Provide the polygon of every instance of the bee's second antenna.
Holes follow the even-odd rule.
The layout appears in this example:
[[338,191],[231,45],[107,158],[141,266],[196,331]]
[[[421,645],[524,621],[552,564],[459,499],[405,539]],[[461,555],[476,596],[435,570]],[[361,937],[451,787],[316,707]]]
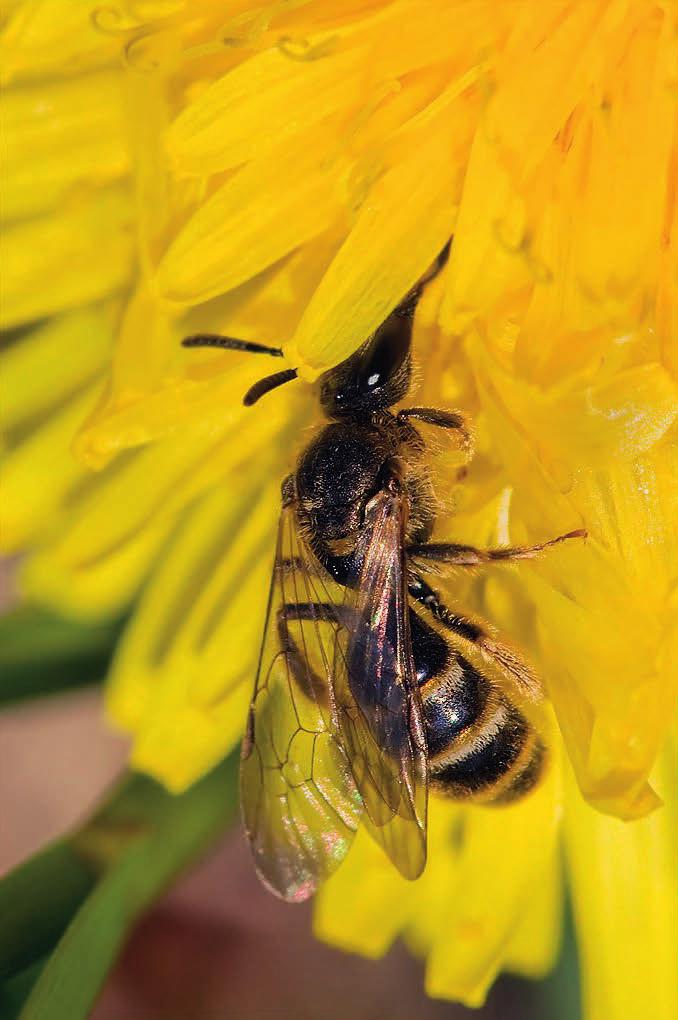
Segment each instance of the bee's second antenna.
[[258,381],[248,390],[243,399],[244,406],[251,406],[257,402],[262,396],[274,389],[284,384],[297,378],[298,373],[296,369],[286,369],[266,377]]

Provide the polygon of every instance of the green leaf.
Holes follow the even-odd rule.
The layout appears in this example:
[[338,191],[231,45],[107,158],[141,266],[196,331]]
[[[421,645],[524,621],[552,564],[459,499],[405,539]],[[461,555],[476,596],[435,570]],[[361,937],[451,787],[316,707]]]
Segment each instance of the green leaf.
[[19,973],[0,985],[0,1020],[16,1020],[21,1009],[37,980],[46,960],[41,958]]
[[73,915],[96,882],[97,874],[93,866],[81,857],[67,841],[53,844],[21,865],[0,881],[0,980],[4,980],[28,967],[39,957],[53,948]]
[[[0,957],[5,973],[39,959],[49,938],[63,932],[19,1015],[21,1020],[85,1020],[100,989],[137,918],[169,884],[235,818],[237,798],[237,762],[234,754],[186,793],[175,797],[149,778],[130,774],[89,822],[69,839],[44,851],[15,872],[0,883],[0,903],[9,909],[10,924]],[[31,873],[41,879],[34,889],[28,881]],[[65,895],[60,885],[67,878],[71,894]],[[51,919],[47,924],[40,920],[45,913]]]
[[105,676],[117,641],[124,625],[124,620],[88,624],[65,619],[36,607],[24,606],[0,617],[0,705],[100,682]]

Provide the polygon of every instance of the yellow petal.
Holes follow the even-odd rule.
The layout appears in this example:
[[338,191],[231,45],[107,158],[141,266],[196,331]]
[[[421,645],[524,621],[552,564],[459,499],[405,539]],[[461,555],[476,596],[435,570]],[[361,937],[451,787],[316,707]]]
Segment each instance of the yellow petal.
[[343,160],[340,153],[330,154],[336,142],[332,132],[318,129],[313,145],[301,153],[296,149],[279,149],[273,156],[257,159],[233,174],[198,210],[174,239],[157,269],[154,285],[163,297],[174,302],[194,304],[236,287],[329,227],[341,209],[341,198],[335,181]]
[[[567,488],[566,477],[572,479],[580,468],[591,470],[604,467],[621,458],[628,460],[641,454],[664,436],[678,416],[678,387],[669,374],[659,363],[651,361],[608,374],[600,369],[591,374],[591,379],[578,377],[569,384],[563,379],[558,387],[545,389],[503,372],[485,354],[479,346],[474,346],[473,355],[476,366],[483,373],[480,380],[483,404],[492,406],[491,414],[507,413],[535,447],[547,470],[555,474],[562,488]],[[498,450],[509,445],[498,433],[495,439]]]
[[492,130],[497,132],[499,145],[506,147],[514,158],[519,157],[521,172],[527,178],[592,80],[600,71],[600,53],[608,53],[626,5],[599,0],[585,5],[570,4],[559,7],[537,7],[529,5],[519,12],[515,20],[513,38],[508,41],[499,66],[499,85],[491,101],[488,115]]
[[[202,175],[230,168],[250,160],[265,157],[267,162],[275,162],[270,153],[289,137],[315,127],[322,119],[359,99],[360,81],[355,69],[361,65],[363,55],[361,51],[346,52],[316,60],[294,61],[277,48],[253,56],[216,81],[184,109],[167,131],[167,146],[178,173]],[[271,126],[263,133],[258,127],[263,123]],[[230,111],[227,120],[222,116],[225,110]]]
[[648,818],[629,823],[605,817],[584,803],[572,778],[567,786],[566,843],[583,980],[584,1020],[628,1020],[630,1016],[672,1020],[678,1013],[678,823],[678,802],[676,798],[676,758],[674,746],[663,755],[655,783],[665,800],[664,806]]
[[[543,676],[557,713],[582,789],[600,808],[631,818],[648,811],[658,803],[646,780],[670,720],[670,704],[676,690],[676,675],[668,665],[675,648],[675,623],[671,600],[677,577],[676,499],[678,446],[671,420],[678,410],[671,380],[660,366],[652,363],[621,369],[611,356],[612,371],[598,370],[590,387],[580,378],[546,391],[520,383],[492,363],[493,384],[486,389],[484,354],[476,347],[474,361],[478,368],[484,412],[491,431],[492,445],[502,459],[514,490],[511,503],[512,541],[532,541],[586,526],[589,542],[563,545],[533,564],[521,565],[520,578],[537,610]],[[628,343],[627,358],[635,346]]]
[[59,547],[59,540],[37,551],[22,564],[19,577],[21,591],[24,597],[51,608],[56,612],[86,620],[95,620],[118,615],[126,609],[145,579],[170,529],[171,521],[166,519],[133,535],[119,547],[107,550],[100,560],[84,561],[82,557],[66,557]]
[[[71,497],[68,520],[47,547],[31,558],[23,574],[26,592],[51,604],[60,599],[66,611],[80,615],[114,612],[136,592],[164,539],[172,529],[180,512],[197,496],[220,482],[251,457],[261,462],[263,454],[278,455],[278,441],[284,444],[287,435],[280,431],[281,417],[262,418],[263,425],[243,433],[226,416],[217,424],[212,420],[198,422],[170,439],[137,452],[130,452],[98,475],[89,475]],[[296,433],[296,423],[290,425],[291,433]]]
[[540,789],[517,806],[504,809],[467,807],[432,796],[430,806],[428,863],[422,877],[413,884],[402,879],[367,833],[361,828],[343,866],[317,894],[313,930],[320,937],[338,947],[374,958],[383,955],[401,932],[412,949],[427,959],[426,985],[429,995],[481,1005],[489,986],[499,970],[511,969],[532,976],[545,974],[552,964],[559,944],[561,884],[557,844],[560,809],[558,769],[554,768]]
[[562,863],[558,854],[554,854],[550,866],[542,881],[535,883],[529,903],[525,904],[507,944],[503,967],[506,971],[534,979],[544,978],[551,972],[556,963],[561,945],[563,902]]
[[75,189],[106,184],[126,174],[130,166],[123,115],[120,73],[105,71],[89,75],[85,82],[80,78],[38,83],[3,90],[0,100],[0,116],[2,120],[5,155],[1,216],[5,220],[42,214],[68,201]]
[[73,515],[73,502],[87,484],[86,473],[74,458],[70,450],[73,434],[95,403],[101,385],[97,380],[110,349],[116,313],[115,305],[106,305],[57,316],[22,336],[3,351],[0,366],[7,452],[2,467],[2,500],[0,504],[0,543],[4,551],[12,552],[63,533],[70,525]]
[[441,926],[427,959],[426,990],[431,996],[456,999],[472,1006],[481,1005],[493,980],[507,963],[507,950],[514,936],[516,919],[530,909],[535,885],[553,883],[560,813],[558,769],[552,768],[549,775],[531,795],[514,805],[502,809],[470,808],[464,824],[462,849],[456,870],[455,884],[449,895],[447,923]]
[[52,318],[3,350],[0,360],[0,382],[2,390],[2,422],[5,432],[10,434],[19,431],[78,391],[104,367],[112,345],[115,310],[114,306],[101,306],[89,309],[81,309]]
[[420,895],[420,882],[412,883],[402,878],[362,825],[342,866],[318,892],[314,905],[313,930],[317,937],[341,949],[375,959],[385,954],[405,925]]
[[51,72],[71,74],[115,60],[120,44],[118,37],[98,31],[94,15],[101,5],[97,0],[83,0],[79,3],[61,5],[35,0],[30,3],[18,3],[4,26],[1,38],[2,64],[3,68],[2,81],[6,82],[14,78],[32,77]]
[[77,456],[90,466],[101,467],[123,449],[144,444],[154,439],[189,432],[191,436],[201,433],[207,439],[211,433],[215,444],[221,439],[225,430],[229,428],[234,436],[241,429],[248,437],[263,433],[272,438],[281,431],[289,417],[290,400],[281,398],[254,408],[243,408],[242,398],[249,388],[263,374],[254,361],[241,358],[237,360],[233,370],[206,381],[184,380],[169,381],[153,395],[119,408],[101,405],[85,423],[75,445]]
[[678,140],[675,140],[670,159],[668,178],[670,184],[666,209],[658,276],[658,289],[656,307],[657,328],[663,362],[671,372],[674,378],[678,379],[678,274],[675,269],[678,264],[678,188],[675,184],[678,180]]
[[[167,132],[167,147],[178,175],[214,173],[271,154],[275,148],[304,132],[315,131],[321,121],[339,112],[358,121],[379,104],[383,81],[402,79],[414,71],[446,61],[464,71],[505,27],[501,18],[488,19],[481,5],[468,13],[468,34],[475,42],[472,48],[458,31],[459,13],[455,7],[423,0],[409,26],[407,46],[401,45],[403,18],[408,15],[407,4],[387,4],[353,12],[343,3],[334,12],[326,11],[329,27],[315,26],[302,5],[298,12],[290,11],[289,34],[269,33],[272,47],[247,58],[203,89],[186,105]],[[369,81],[365,82],[364,68],[367,61],[370,69]],[[304,32],[305,16],[311,31]],[[294,24],[295,13],[300,23]]]
[[[615,43],[621,51],[618,64],[605,83],[610,95],[621,93],[624,102],[615,102],[591,114],[590,131],[585,120],[577,137],[583,153],[571,153],[574,177],[568,183],[564,211],[571,214],[572,241],[571,270],[577,274],[580,289],[610,312],[639,290],[651,302],[657,289],[658,261],[662,247],[666,188],[670,187],[670,154],[678,136],[676,120],[676,98],[669,86],[676,51],[669,18],[654,21],[640,5],[622,24]],[[613,49],[606,57],[615,68]]]
[[[267,362],[234,352],[205,352],[181,348],[181,338],[195,332],[220,332],[275,344],[297,315],[294,299],[298,288],[310,292],[329,257],[326,248],[334,249],[332,238],[326,238],[302,257],[292,258],[284,268],[271,272],[265,280],[245,289],[254,293],[238,295],[178,318],[170,313],[142,287],[129,302],[118,336],[110,385],[76,437],[74,448],[78,457],[89,465],[99,469],[124,448],[143,444],[197,424],[213,432],[216,439],[223,429],[241,422],[251,436],[261,427],[268,434],[284,428],[292,407],[305,401],[300,387],[292,387],[261,406],[245,409],[241,400],[252,384],[272,369]],[[144,359],[138,356],[141,349],[145,351]]]
[[132,763],[157,777],[174,791],[184,789],[226,753],[241,736],[246,707],[252,692],[275,542],[275,527],[279,505],[279,482],[262,487],[259,475],[235,497],[229,490],[217,491],[190,513],[145,593],[114,666],[108,694],[108,711],[117,723],[134,734]]
[[373,185],[350,233],[308,304],[295,335],[285,352],[293,363],[300,365],[306,378],[312,379],[325,369],[345,359],[379,326],[389,312],[430,265],[451,235],[454,221],[454,207],[451,195],[450,138],[433,133],[408,159],[389,170]]
[[[634,465],[619,464],[604,474],[579,485],[572,495],[588,508],[585,519],[592,537],[586,549],[562,551],[547,562],[526,571],[524,581],[539,608],[539,627],[545,662],[545,675],[583,792],[602,810],[633,818],[655,808],[657,801],[648,784],[648,776],[671,722],[678,686],[675,663],[678,652],[678,620],[675,602],[677,543],[678,444],[668,439]],[[536,575],[549,579],[548,585],[536,580]]]
[[462,197],[455,226],[449,269],[446,275],[447,289],[440,310],[440,325],[446,333],[461,333],[477,315],[482,316],[488,313],[499,295],[510,294],[534,282],[529,268],[517,253],[524,234],[526,213],[524,200],[518,194],[507,170],[498,159],[494,142],[488,138],[483,124],[476,133],[470,153]]
[[131,209],[128,194],[121,188],[111,187],[85,197],[79,196],[57,214],[16,224],[6,230],[3,241],[3,271],[0,277],[0,327],[8,328],[100,299],[119,291],[127,284],[132,268],[132,240],[130,232]]
[[519,353],[528,372],[561,334],[603,324],[619,333],[633,329],[657,300],[658,262],[669,233],[664,215],[672,195],[671,154],[676,144],[675,96],[669,83],[675,79],[675,48],[671,16],[659,6],[592,3],[539,9],[528,5],[515,17],[512,35],[496,59],[496,86],[483,117],[479,120],[466,172],[441,322],[446,331],[459,332],[477,318],[493,331],[518,334]]
[[5,555],[14,553],[68,526],[70,498],[86,480],[86,473],[70,453],[69,446],[74,432],[95,401],[98,389],[95,385],[66,400],[42,425],[38,431],[32,432],[3,458],[0,480],[2,495],[0,502],[0,548]]

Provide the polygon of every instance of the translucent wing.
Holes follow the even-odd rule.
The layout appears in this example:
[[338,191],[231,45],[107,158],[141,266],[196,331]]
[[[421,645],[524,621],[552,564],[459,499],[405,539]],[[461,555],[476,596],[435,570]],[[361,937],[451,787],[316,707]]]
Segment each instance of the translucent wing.
[[347,599],[354,602],[351,611],[344,609],[344,620],[350,623],[338,636],[341,646],[334,672],[334,690],[343,744],[365,806],[368,828],[404,876],[415,879],[422,871],[426,860],[427,756],[421,706],[412,658],[406,580],[403,568],[403,504],[399,494],[384,490],[370,501],[357,551],[361,569],[355,592],[347,591]]
[[305,900],[340,863],[349,848],[363,810],[345,753],[338,739],[331,681],[339,625],[330,607],[318,603],[312,576],[314,569],[298,537],[294,506],[282,509],[273,577],[261,654],[241,759],[241,798],[244,824],[260,877],[273,892],[290,901]]

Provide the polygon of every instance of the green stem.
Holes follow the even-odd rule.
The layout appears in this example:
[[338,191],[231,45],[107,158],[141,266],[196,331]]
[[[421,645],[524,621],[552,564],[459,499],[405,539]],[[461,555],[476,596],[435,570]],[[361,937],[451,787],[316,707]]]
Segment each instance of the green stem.
[[53,948],[73,915],[97,881],[93,867],[85,863],[67,842],[63,841],[50,846],[25,862],[6,877],[0,884],[0,980],[4,980],[28,967],[36,959]]
[[237,799],[237,762],[234,754],[184,794],[175,797],[147,777],[128,775],[91,819],[71,837],[47,848],[0,882],[0,909],[2,913],[2,938],[0,942],[0,972],[6,976],[19,973],[55,945],[20,1014],[20,1020],[84,1020],[136,920],[182,870],[214,840],[235,818]]
[[85,623],[64,619],[44,610],[29,606],[22,606],[0,617],[0,707],[34,698],[101,682],[106,674],[115,646],[124,626],[124,619],[100,623]]

